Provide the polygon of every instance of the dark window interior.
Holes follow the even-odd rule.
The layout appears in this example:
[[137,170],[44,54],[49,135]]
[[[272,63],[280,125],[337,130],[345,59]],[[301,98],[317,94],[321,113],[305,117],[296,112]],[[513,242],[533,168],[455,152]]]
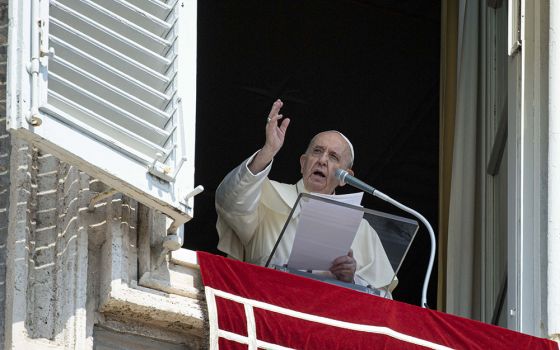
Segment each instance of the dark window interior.
[[[283,148],[274,162],[271,178],[284,182],[294,183],[300,179],[299,158],[311,137],[319,131],[334,129],[341,131],[352,140],[356,153],[354,169],[356,176],[406,205],[422,213],[432,224],[437,235],[438,181],[438,129],[440,1],[383,0],[205,0],[198,2],[198,68],[197,99],[196,184],[203,184],[206,190],[195,198],[195,218],[185,226],[185,247],[217,253],[216,214],[214,208],[214,191],[226,173],[263,145],[266,117],[273,101],[278,97],[284,101],[283,114],[292,119]],[[429,254],[429,237],[422,226],[399,274],[400,283],[394,294],[395,299],[418,305]],[[407,216],[402,212],[366,194],[363,204],[369,208]],[[428,301],[432,308],[436,307],[437,266],[434,266]],[[347,185],[342,192],[352,191]]]

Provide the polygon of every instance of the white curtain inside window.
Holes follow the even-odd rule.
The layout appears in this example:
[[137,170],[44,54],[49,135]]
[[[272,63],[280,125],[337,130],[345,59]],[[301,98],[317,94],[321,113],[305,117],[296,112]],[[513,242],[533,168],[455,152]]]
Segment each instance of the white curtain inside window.
[[480,217],[478,209],[480,204],[480,169],[484,168],[477,145],[477,135],[481,135],[481,121],[479,83],[481,68],[479,59],[480,41],[480,5],[478,1],[459,0],[458,13],[457,78],[457,87],[454,138],[447,243],[446,299],[445,310],[450,313],[475,319],[479,316],[475,306],[478,302],[479,278],[478,266],[480,259],[477,258],[479,250],[477,235],[480,225]]

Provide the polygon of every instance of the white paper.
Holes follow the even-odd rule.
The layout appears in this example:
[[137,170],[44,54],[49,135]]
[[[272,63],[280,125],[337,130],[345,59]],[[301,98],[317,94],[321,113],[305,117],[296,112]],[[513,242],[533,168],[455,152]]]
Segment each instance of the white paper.
[[313,193],[314,196],[316,196],[329,199],[348,204],[357,206],[361,206],[361,202],[363,198],[363,192],[359,192],[355,193],[346,194],[338,195],[332,195]]
[[[347,255],[349,251],[363,216],[364,211],[318,200],[309,198],[300,200],[301,207],[300,216],[290,257],[288,261],[288,267],[303,270],[329,270],[334,259],[341,256]],[[354,205],[360,204],[363,193],[355,193],[350,195],[332,196],[320,196]]]

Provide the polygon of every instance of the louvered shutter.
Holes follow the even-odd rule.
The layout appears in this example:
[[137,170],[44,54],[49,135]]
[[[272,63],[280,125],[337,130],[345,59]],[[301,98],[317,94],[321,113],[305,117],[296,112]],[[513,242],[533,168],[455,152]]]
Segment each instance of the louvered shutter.
[[111,186],[115,189],[182,222],[192,217],[192,206],[183,198],[193,188],[196,84],[196,0],[33,0],[10,2],[10,22],[8,64],[8,127],[12,130]]

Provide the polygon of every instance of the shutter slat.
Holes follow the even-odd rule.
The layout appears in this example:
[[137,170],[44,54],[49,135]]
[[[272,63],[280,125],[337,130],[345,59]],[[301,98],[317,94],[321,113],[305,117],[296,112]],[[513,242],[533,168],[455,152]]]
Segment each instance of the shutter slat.
[[[149,164],[157,153],[166,154],[170,151],[147,140],[142,138],[126,129],[100,116],[78,104],[53,91],[49,91],[49,97],[52,103],[47,107],[43,107],[42,109],[68,124],[75,126],[89,135],[108,145],[117,145],[118,149],[125,152],[131,156],[147,165]],[[107,139],[118,140],[111,143],[103,142]],[[96,124],[91,122],[92,118],[96,120]]]
[[52,71],[49,75],[49,90],[52,90],[73,101],[78,101],[85,108],[94,112],[99,115],[108,116],[110,120],[130,130],[134,130],[138,135],[157,144],[163,144],[169,136],[169,133],[122,109],[100,98],[87,90],[83,89],[75,84],[59,76]]
[[67,24],[75,31],[83,33],[97,41],[105,44],[106,46],[124,53],[128,56],[136,61],[143,62],[143,64],[157,71],[166,71],[173,61],[174,57],[165,58],[162,54],[154,51],[150,48],[142,46],[112,30],[103,26],[92,19],[84,16],[60,3],[55,1],[51,7],[51,16]]
[[169,104],[171,97],[154,89],[150,86],[141,82],[134,77],[127,75],[123,72],[89,55],[85,52],[56,37],[51,35],[50,40],[51,46],[55,49],[56,57],[60,57],[76,66],[83,68],[87,67],[91,71],[96,72],[97,76],[102,76],[104,81],[122,90],[127,91],[134,96],[150,104],[155,107],[162,108]]
[[64,3],[67,7],[87,18],[94,18],[97,23],[127,38],[144,47],[149,48],[153,51],[161,54],[165,53],[172,44],[163,38],[137,25],[99,5],[91,1],[82,1],[68,0],[64,1],[58,0],[60,3]]
[[74,82],[74,85],[86,90],[92,94],[116,107],[126,111],[133,115],[142,117],[142,119],[160,128],[164,128],[171,116],[170,114],[156,108],[120,89],[107,83],[103,76],[97,74],[94,75],[74,65],[59,57],[55,57],[49,64],[50,71],[58,76],[62,77],[68,81]]
[[50,34],[65,42],[70,43],[75,47],[81,50],[97,60],[101,61],[130,76],[136,77],[140,81],[151,86],[161,92],[165,92],[169,85],[173,77],[169,77],[138,62],[133,60],[125,54],[113,49],[83,33],[73,32],[71,27],[54,18],[50,18]]
[[178,0],[171,0],[166,2],[162,1],[154,0],[128,0],[129,3],[147,12],[152,14],[160,19],[169,21],[168,17],[170,13],[176,5]]
[[129,1],[119,0],[95,0],[96,3],[110,10],[115,13],[119,13],[123,17],[135,24],[148,30],[157,35],[164,36],[171,30],[174,21],[169,18],[169,15],[175,5],[171,5],[171,6],[147,0],[142,0],[138,3],[133,3]]

